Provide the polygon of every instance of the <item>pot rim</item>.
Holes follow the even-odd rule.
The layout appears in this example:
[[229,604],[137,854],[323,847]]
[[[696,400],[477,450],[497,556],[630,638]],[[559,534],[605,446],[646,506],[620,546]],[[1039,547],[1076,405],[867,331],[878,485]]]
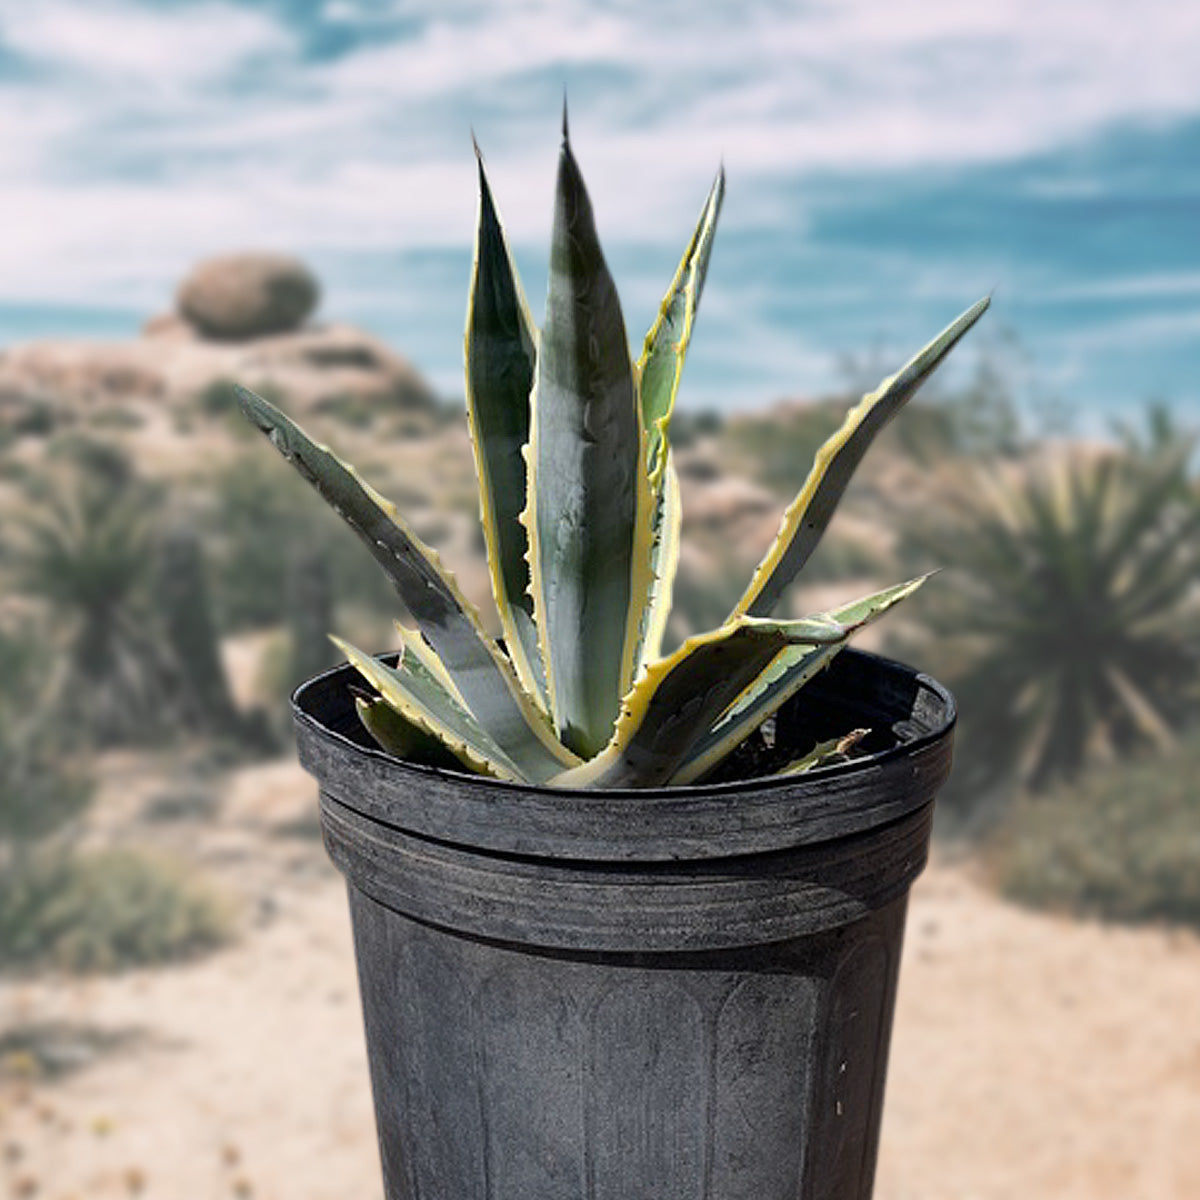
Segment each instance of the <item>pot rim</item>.
[[[806,690],[810,699],[827,695],[836,703],[886,717],[897,744],[864,757],[794,776],[767,775],[710,784],[646,788],[563,788],[521,784],[404,761],[363,744],[331,724],[339,714],[346,729],[358,720],[346,684],[359,677],[346,663],[300,684],[292,699],[300,762],[318,781],[323,794],[372,821],[424,838],[491,853],[598,862],[665,862],[669,860],[726,858],[841,838],[892,821],[931,802],[949,772],[956,715],[954,698],[942,684],[904,664],[849,648]],[[864,691],[837,685],[843,676],[878,691],[872,708]]]
[[855,834],[896,819],[930,802],[950,771],[956,707],[952,694],[933,678],[896,661],[849,647],[799,695],[811,699],[832,692],[842,707],[869,709],[867,697],[847,687],[836,693],[831,682],[847,674],[907,696],[906,710],[893,695],[890,715],[878,698],[871,711],[889,716],[894,745],[845,763],[818,768],[799,776],[761,776],[721,782],[647,788],[582,789],[515,783],[455,770],[412,764],[359,742],[324,720],[339,697],[357,722],[346,685],[359,677],[344,663],[301,684],[291,698],[301,764],[318,779],[323,794],[367,818],[419,836],[496,853],[598,861],[657,861],[726,857],[773,850]]

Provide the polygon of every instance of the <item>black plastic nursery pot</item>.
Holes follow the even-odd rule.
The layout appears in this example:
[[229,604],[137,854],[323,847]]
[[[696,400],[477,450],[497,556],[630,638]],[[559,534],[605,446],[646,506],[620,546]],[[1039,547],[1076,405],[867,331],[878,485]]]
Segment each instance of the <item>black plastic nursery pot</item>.
[[872,1189],[907,893],[926,861],[934,796],[950,770],[954,700],[937,682],[889,660],[849,650],[780,712],[775,739],[796,744],[868,726],[870,755],[803,775],[651,790],[572,791],[521,786],[403,763],[374,749],[357,721],[347,665],[305,683],[293,697],[301,762],[318,780],[327,852],[347,878],[387,1200],[868,1200]]

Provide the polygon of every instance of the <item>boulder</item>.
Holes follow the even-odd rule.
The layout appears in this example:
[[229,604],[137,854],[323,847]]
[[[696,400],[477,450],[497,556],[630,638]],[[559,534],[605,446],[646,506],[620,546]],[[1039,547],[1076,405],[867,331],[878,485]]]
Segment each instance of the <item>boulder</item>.
[[200,263],[182,283],[177,294],[179,312],[206,337],[225,340],[243,340],[297,329],[314,310],[321,290],[315,276],[299,261],[283,255],[263,253],[243,253],[214,258]]

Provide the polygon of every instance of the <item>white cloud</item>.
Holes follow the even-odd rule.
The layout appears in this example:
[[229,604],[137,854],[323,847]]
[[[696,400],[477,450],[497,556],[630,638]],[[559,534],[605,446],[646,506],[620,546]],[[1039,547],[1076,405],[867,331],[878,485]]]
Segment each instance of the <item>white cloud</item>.
[[[351,54],[321,76],[329,98],[367,97],[378,106],[449,95],[494,96],[503,102],[505,120],[535,116],[520,101],[522,79],[537,70],[558,69],[568,82],[574,67],[604,68],[620,76],[604,92],[617,119],[605,132],[645,159],[642,142],[670,137],[672,160],[701,135],[757,171],[791,170],[799,166],[864,166],[983,160],[1046,148],[1119,118],[1177,115],[1200,107],[1200,80],[1192,67],[1200,53],[1200,9],[1154,0],[1134,11],[1121,0],[1018,0],[970,7],[955,0],[928,0],[920,6],[849,0],[817,6],[693,5],[679,21],[642,8],[580,0],[519,0],[503,5],[458,6],[453,19],[440,9],[418,35]],[[638,105],[646,110],[634,133],[619,117]]]
[[1183,270],[1173,273],[1156,273],[1126,277],[1090,279],[1071,284],[1055,284],[1037,289],[1038,302],[1073,300],[1161,300],[1182,297],[1200,297],[1200,271]]
[[1124,0],[1000,0],[984,6],[937,0],[909,6],[866,0],[791,3],[635,4],[628,0],[523,0],[395,4],[403,33],[387,26],[385,6],[330,0],[324,15],[347,26],[370,21],[371,41],[328,63],[300,55],[300,31],[243,2],[213,0],[166,8],[144,0],[0,0],[0,43],[35,72],[0,80],[0,224],[21,234],[0,243],[0,294],[11,299],[167,295],[180,269],[198,254],[233,245],[274,245],[306,250],[463,244],[470,236],[475,201],[467,124],[478,127],[499,201],[515,238],[540,248],[549,226],[559,81],[572,87],[575,138],[606,239],[661,238],[675,247],[689,228],[720,156],[731,170],[725,223],[802,232],[805,220],[772,184],[821,168],[851,172],[986,162],[1048,150],[1086,137],[1117,121],[1166,119],[1200,112],[1200,6],[1147,0],[1135,10]]
[[1179,346],[1194,342],[1200,334],[1200,307],[1193,307],[1170,313],[1151,313],[1117,317],[1064,335],[1061,340],[1065,348],[1079,355],[1110,351],[1115,347],[1127,347],[1138,352],[1166,345]]
[[[69,70],[76,80],[92,80],[98,85],[115,82],[149,87],[154,91],[177,90],[219,79],[235,63],[255,55],[285,52],[291,47],[291,36],[275,22],[249,9],[225,2],[202,3],[186,8],[163,9],[122,0],[35,0],[9,0],[0,7],[0,43],[44,67]],[[106,97],[97,94],[96,100],[102,108]]]

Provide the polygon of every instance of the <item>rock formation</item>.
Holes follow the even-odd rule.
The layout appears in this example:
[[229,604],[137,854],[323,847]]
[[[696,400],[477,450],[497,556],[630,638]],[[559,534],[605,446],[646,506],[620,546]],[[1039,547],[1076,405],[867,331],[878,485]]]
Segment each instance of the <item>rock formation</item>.
[[179,287],[176,301],[180,314],[206,337],[227,340],[241,340],[296,330],[312,314],[319,300],[320,288],[316,278],[303,263],[284,255],[261,253],[241,253],[209,259],[196,266]]
[[0,353],[0,426],[18,432],[36,420],[70,419],[78,411],[121,405],[153,409],[187,407],[210,392],[232,407],[229,385],[235,381],[285,397],[290,411],[303,415],[325,410],[364,422],[374,413],[435,414],[439,398],[411,363],[370,334],[346,324],[306,323],[320,292],[318,281],[302,263],[279,255],[243,254],[214,258],[199,265],[178,289],[179,309],[149,319],[138,338],[125,341],[57,340],[19,344]]

